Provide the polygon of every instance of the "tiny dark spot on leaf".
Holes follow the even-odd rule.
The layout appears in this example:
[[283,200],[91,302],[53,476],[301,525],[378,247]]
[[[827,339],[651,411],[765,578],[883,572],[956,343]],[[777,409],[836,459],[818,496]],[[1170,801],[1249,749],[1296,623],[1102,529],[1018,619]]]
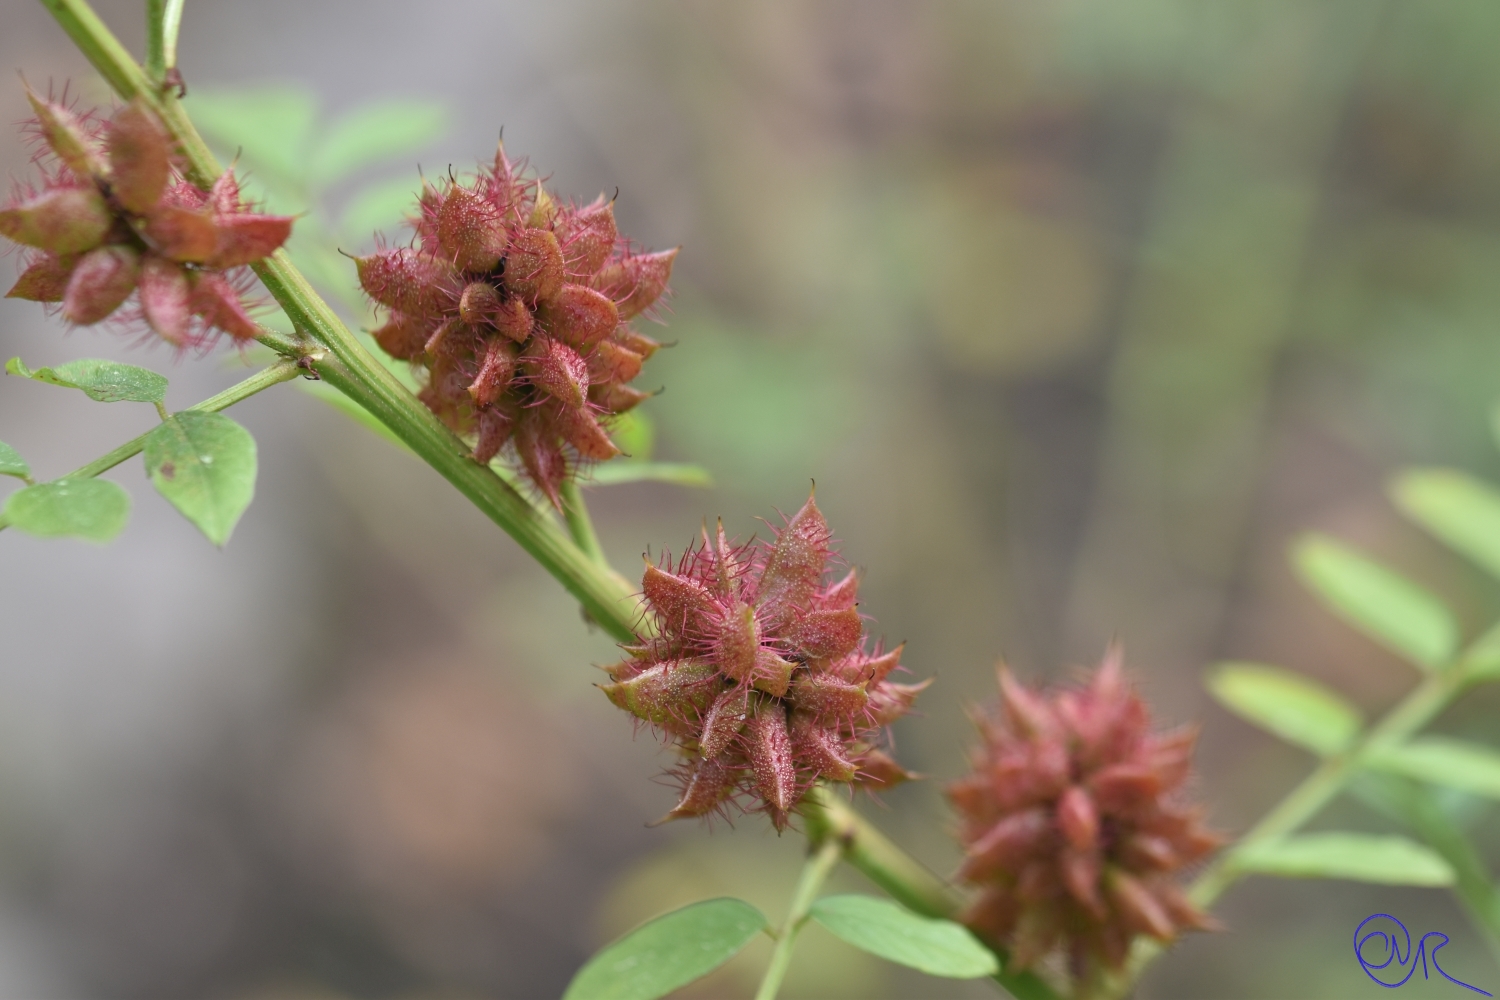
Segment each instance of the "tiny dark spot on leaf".
[[171,480],[175,478],[175,464],[171,462],[165,462],[160,467],[159,471],[161,476],[165,479]]

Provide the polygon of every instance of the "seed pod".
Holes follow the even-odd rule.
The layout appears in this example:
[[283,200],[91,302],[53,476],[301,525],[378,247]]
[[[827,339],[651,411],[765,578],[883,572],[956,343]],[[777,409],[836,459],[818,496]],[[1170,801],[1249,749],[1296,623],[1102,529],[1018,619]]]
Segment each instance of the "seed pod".
[[359,280],[366,293],[378,303],[411,315],[425,314],[435,311],[453,285],[451,271],[434,259],[409,248],[398,248],[355,259]]
[[634,255],[609,265],[602,269],[590,284],[615,301],[622,321],[631,319],[647,310],[660,299],[668,284],[673,264],[680,248],[675,248],[664,252]]
[[757,689],[778,698],[786,696],[797,664],[785,659],[768,649],[761,647],[756,652],[756,660],[753,677],[753,686]]
[[511,437],[516,424],[515,416],[508,409],[501,407],[489,407],[480,412],[476,418],[478,428],[477,439],[474,451],[474,459],[482,464],[488,464]]
[[505,270],[501,280],[509,293],[528,302],[550,299],[562,285],[564,274],[563,258],[556,237],[550,232],[540,229],[526,229],[513,238],[507,250]]
[[561,435],[578,453],[581,459],[592,461],[605,461],[621,453],[597,419],[587,408],[571,408],[558,405],[557,411],[552,416],[553,424]]
[[822,726],[811,714],[795,710],[790,719],[789,734],[796,758],[808,763],[814,769],[817,776],[836,781],[849,781],[854,779],[858,771],[857,766],[844,757],[842,741],[837,733]]
[[63,301],[69,279],[77,262],[77,257],[41,254],[23,272],[14,286],[7,292],[6,297],[46,303]]
[[616,343],[642,356],[643,359],[648,359],[661,347],[660,343],[638,332],[627,326],[622,325],[617,327],[611,339]]
[[461,293],[458,312],[460,320],[467,324],[476,326],[489,321],[500,306],[500,299],[493,286],[486,282],[478,281],[467,284]]
[[640,373],[643,359],[636,353],[606,340],[597,344],[587,358],[590,380],[591,384],[604,383],[622,383],[630,381]]
[[750,702],[750,687],[742,685],[728,687],[717,698],[704,717],[702,731],[699,738],[700,754],[705,759],[711,759],[721,756],[743,729],[748,715]]
[[106,127],[105,141],[110,167],[110,189],[113,196],[124,209],[137,214],[147,213],[157,205],[170,177],[170,147],[167,135],[155,117],[137,98],[119,110]]
[[43,99],[27,86],[27,96],[39,123],[42,137],[50,149],[68,168],[78,180],[88,182],[105,174],[106,168],[102,152],[97,141],[85,129],[82,121],[68,109]]
[[127,246],[103,246],[84,254],[73,269],[63,300],[63,316],[77,325],[92,325],[108,317],[135,291],[140,274],[141,258],[138,252]]
[[552,339],[538,336],[531,341],[522,355],[522,368],[531,383],[569,407],[581,408],[585,405],[588,382],[587,364],[571,347]]
[[895,760],[881,750],[875,749],[866,752],[854,762],[860,772],[855,780],[856,784],[879,790],[886,790],[918,777],[900,766]]
[[575,214],[563,238],[563,251],[568,273],[583,276],[594,276],[611,256],[617,237],[617,230],[613,212],[613,203],[601,199]]
[[214,250],[206,263],[213,268],[231,268],[256,262],[272,254],[283,245],[290,235],[294,217],[238,213],[214,215],[216,239]]
[[0,211],[0,234],[16,242],[58,254],[82,253],[100,245],[113,224],[113,217],[101,195],[94,188],[54,188]]
[[747,683],[752,679],[757,663],[761,639],[754,607],[738,601],[734,606],[725,611],[718,624],[718,636],[714,652],[716,661],[725,675],[737,683]]
[[786,827],[788,813],[799,797],[796,772],[784,708],[776,701],[763,701],[757,706],[746,723],[745,736],[747,751],[757,789],[765,803],[773,824],[778,830]]
[[603,686],[606,696],[619,707],[652,724],[667,726],[693,721],[713,704],[723,687],[717,671],[711,664],[689,661],[677,661],[658,664],[629,679]]
[[803,673],[795,678],[791,686],[789,698],[798,710],[807,712],[825,726],[851,720],[864,710],[869,701],[869,697],[863,686],[843,682],[828,674],[813,674]]
[[804,506],[778,534],[760,581],[759,601],[764,614],[770,619],[779,623],[789,617],[797,609],[808,605],[828,555],[829,532],[825,520],[811,497]]
[[613,332],[618,324],[618,315],[614,303],[598,292],[579,284],[563,284],[552,297],[541,302],[536,317],[550,334],[581,351],[588,351]]
[[158,254],[171,260],[188,263],[206,263],[215,256],[219,245],[219,229],[212,214],[202,210],[194,210],[172,205],[158,206],[146,220],[141,232]]
[[652,395],[617,383],[598,384],[590,383],[589,400],[609,413],[618,414],[627,412]]
[[478,406],[489,406],[496,402],[514,377],[517,366],[518,349],[509,342],[499,338],[490,338],[480,370],[468,388],[469,394]]
[[259,326],[251,319],[238,293],[221,275],[211,272],[199,272],[192,282],[192,311],[210,326],[227,332],[236,340],[242,341],[254,339],[262,334]]
[[149,254],[143,261],[139,279],[139,298],[145,319],[157,333],[174,346],[185,347],[192,343],[191,324],[193,313],[192,294],[187,274],[177,263]]
[[785,638],[790,648],[806,659],[835,659],[852,652],[859,644],[863,630],[863,625],[856,610],[851,607],[840,611],[813,611],[799,617],[788,627]]
[[437,212],[437,238],[440,254],[459,270],[474,273],[488,273],[494,270],[505,253],[507,240],[504,226],[493,206],[481,195],[456,183],[450,185]]
[[512,298],[500,303],[493,315],[492,320],[497,330],[517,343],[523,343],[531,336],[534,326],[533,314],[519,298]]
[[662,823],[670,820],[708,815],[718,809],[734,792],[739,779],[737,769],[725,761],[717,759],[698,760],[691,765],[682,795],[677,805],[657,823]]
[[646,567],[643,582],[644,595],[664,628],[676,633],[705,636],[715,629],[720,613],[718,605],[702,584],[694,580],[673,574],[648,563]]
[[402,360],[415,360],[423,355],[426,342],[433,331],[429,327],[425,321],[392,310],[386,323],[371,334],[377,343],[392,357]]

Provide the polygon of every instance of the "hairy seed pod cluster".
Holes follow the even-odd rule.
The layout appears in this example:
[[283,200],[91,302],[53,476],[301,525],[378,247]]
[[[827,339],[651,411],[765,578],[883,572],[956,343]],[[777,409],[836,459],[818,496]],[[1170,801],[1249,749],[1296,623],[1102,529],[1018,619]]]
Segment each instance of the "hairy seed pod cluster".
[[663,731],[684,756],[676,773],[683,785],[680,801],[664,819],[704,816],[753,801],[782,830],[796,804],[818,778],[882,789],[912,777],[879,748],[882,729],[906,712],[926,683],[904,686],[887,678],[899,665],[901,649],[867,651],[864,624],[856,608],[857,574],[829,580],[830,532],[812,498],[767,545],[733,546],[720,526],[674,564],[647,565],[642,587],[658,633],[608,670],[614,682],[602,688],[613,703]]
[[964,920],[980,936],[1009,949],[1014,966],[1025,969],[1057,949],[1065,953],[1072,976],[1085,983],[1124,965],[1131,941],[1139,934],[1170,942],[1180,931],[1209,927],[1208,918],[1190,905],[1173,882],[1175,873],[1207,856],[1221,841],[1202,825],[1200,810],[1179,800],[1182,786],[1189,774],[1195,730],[1151,733],[1147,708],[1125,680],[1120,649],[1113,647],[1085,687],[1046,694],[1031,691],[1000,667],[1001,706],[977,716],[981,742],[973,756],[973,771],[945,790],[960,819],[959,836],[967,854],[958,876],[982,890]]
[[530,480],[557,505],[559,487],[581,461],[601,461],[621,454],[607,431],[608,417],[628,410],[650,395],[628,386],[660,344],[627,325],[664,295],[676,252],[638,253],[617,234],[612,203],[602,198],[586,206],[558,203],[508,159],[501,147],[492,166],[466,182],[450,177],[423,187],[412,246],[381,250],[356,260],[361,286],[386,313],[386,323],[373,334],[384,351],[426,369],[426,382],[419,397],[451,430],[474,439],[474,458],[487,463],[508,445]]
[[[237,182],[227,170],[207,193],[185,180],[175,167],[170,137],[152,111],[138,100],[121,107],[106,123],[27,92],[36,116],[32,126],[42,141],[42,185],[18,193],[0,212],[0,234],[28,248],[25,270],[6,296],[60,305],[63,316],[76,325],[92,325],[112,316],[139,320],[178,349],[201,345],[219,331],[239,340],[253,339],[259,331],[247,312],[244,293],[251,279],[245,266],[273,253],[289,236],[293,218],[252,212],[241,200]],[[134,294],[139,309],[121,309]]]

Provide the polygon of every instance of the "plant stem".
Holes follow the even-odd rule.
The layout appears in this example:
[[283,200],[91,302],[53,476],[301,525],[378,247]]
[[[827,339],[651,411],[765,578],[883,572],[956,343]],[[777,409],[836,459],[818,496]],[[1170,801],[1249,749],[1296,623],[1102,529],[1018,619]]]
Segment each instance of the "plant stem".
[[162,84],[168,71],[176,66],[176,47],[185,0],[147,0],[147,55],[145,67],[148,74],[157,84]]
[[[193,411],[208,412],[221,411],[270,387],[296,377],[301,372],[294,360],[281,359],[252,376],[218,394],[188,408]],[[105,455],[59,478],[69,480],[93,478],[118,465],[142,451],[147,437],[152,432],[147,432],[116,448]],[[0,531],[9,526],[9,520],[0,513]]]
[[[1451,665],[1432,672],[1367,733],[1357,746],[1343,755],[1326,759],[1229,849],[1203,871],[1187,890],[1189,901],[1206,911],[1229,886],[1247,873],[1237,868],[1236,861],[1245,848],[1289,834],[1311,819],[1345,788],[1351,778],[1359,772],[1363,754],[1401,744],[1432,720],[1470,682],[1468,652]],[[1134,946],[1128,970],[1119,983],[1119,996],[1128,990],[1163,949],[1158,943],[1142,937]],[[1478,643],[1470,646],[1470,652],[1476,652]]]
[[573,540],[584,553],[601,566],[609,565],[601,546],[576,478],[565,478],[561,484],[560,493],[564,517]]
[[837,838],[828,838],[816,844],[803,869],[786,918],[779,932],[772,956],[754,1000],[774,1000],[787,971],[797,934],[808,918],[810,908],[819,890],[839,861],[844,849],[843,843]]

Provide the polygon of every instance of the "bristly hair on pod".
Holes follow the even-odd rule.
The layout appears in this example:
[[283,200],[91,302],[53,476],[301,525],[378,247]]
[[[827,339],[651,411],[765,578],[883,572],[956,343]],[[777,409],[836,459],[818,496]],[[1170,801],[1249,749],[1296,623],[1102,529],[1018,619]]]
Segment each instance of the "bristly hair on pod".
[[24,128],[36,141],[42,180],[38,186],[18,188],[0,214],[0,234],[25,248],[23,274],[6,295],[53,305],[74,325],[93,325],[109,319],[129,325],[140,324],[178,349],[206,347],[219,332],[245,343],[259,335],[246,295],[252,280],[247,266],[273,253],[289,236],[293,218],[256,212],[242,200],[232,171],[222,175],[209,192],[201,190],[182,177],[170,136],[151,110],[138,100],[122,106],[106,121],[91,113],[79,115],[66,101],[46,100],[27,88],[35,117]]
[[628,385],[660,344],[627,325],[662,301],[677,251],[641,253],[617,234],[612,201],[602,197],[587,205],[558,202],[499,146],[493,163],[465,179],[452,175],[422,185],[409,246],[379,246],[373,254],[355,259],[362,289],[383,312],[385,323],[372,335],[390,356],[410,362],[426,376],[419,397],[449,428],[473,441],[473,458],[487,464],[504,450],[540,493],[560,507],[560,486],[585,463],[603,461],[622,453],[610,436],[610,420],[650,396]]
[[1075,689],[1041,692],[1020,684],[1004,665],[999,668],[1000,704],[975,715],[981,741],[973,752],[971,772],[945,789],[959,820],[958,835],[967,855],[957,875],[981,891],[962,919],[979,936],[1008,950],[1014,968],[1030,968],[1051,954],[1061,953],[1081,995],[1124,966],[1133,940],[1143,934],[1166,944],[1183,931],[1209,929],[1214,923],[1188,901],[1175,882],[1182,870],[1205,859],[1222,841],[1202,824],[1202,809],[1184,800],[1183,787],[1189,775],[1195,730],[1151,732],[1148,709],[1125,679],[1121,649],[1113,645],[1087,683]]
[[857,573],[833,577],[831,533],[812,498],[767,543],[734,544],[719,523],[678,559],[647,563],[642,589],[655,634],[626,649],[627,658],[607,669],[612,682],[602,688],[614,704],[658,729],[682,756],[671,773],[681,785],[680,801],[662,820],[727,814],[730,808],[764,812],[778,830],[786,828],[793,810],[818,779],[879,790],[912,778],[882,748],[884,729],[906,712],[928,682],[910,685],[890,681],[903,649],[870,648],[857,607]]

